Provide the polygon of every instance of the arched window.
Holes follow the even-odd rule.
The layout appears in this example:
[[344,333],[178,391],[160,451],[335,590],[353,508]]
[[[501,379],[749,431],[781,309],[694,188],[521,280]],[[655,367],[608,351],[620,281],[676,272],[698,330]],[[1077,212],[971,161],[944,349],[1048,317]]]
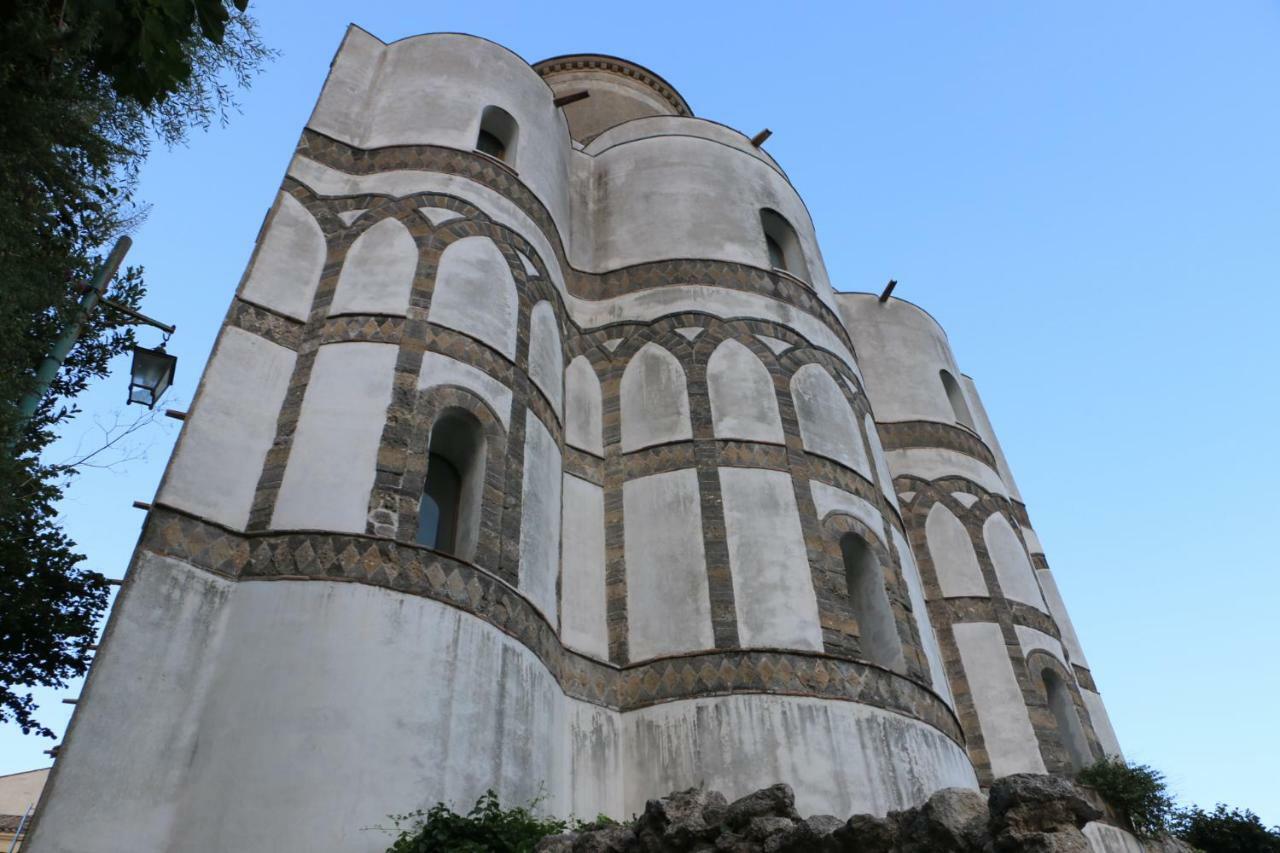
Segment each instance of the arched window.
[[419,517],[416,541],[420,544],[466,559],[474,558],[479,533],[485,462],[485,440],[481,426],[474,416],[462,409],[449,409],[441,415],[432,427],[424,488],[419,507]]
[[962,425],[976,432],[974,422],[962,390],[954,376],[944,369],[940,371],[940,378],[952,409],[956,421]]
[[497,106],[488,106],[483,111],[475,149],[510,164],[514,164],[518,131],[518,126],[515,120],[508,112]]
[[1079,770],[1093,763],[1093,758],[1070,691],[1056,672],[1046,667],[1041,674],[1049,707],[1055,719],[1059,735],[1074,769]]
[[855,533],[846,533],[840,543],[851,605],[859,626],[862,652],[868,660],[885,668],[900,670],[905,664],[896,625],[886,591],[883,571],[878,558],[867,542]]
[[762,226],[769,262],[773,268],[783,270],[807,281],[809,280],[809,272],[798,237],[794,229],[786,219],[772,209],[763,208],[760,212]]
[[445,457],[432,452],[429,456],[426,481],[419,509],[418,543],[445,552],[453,552],[457,527],[457,514],[462,484],[461,477],[454,465]]

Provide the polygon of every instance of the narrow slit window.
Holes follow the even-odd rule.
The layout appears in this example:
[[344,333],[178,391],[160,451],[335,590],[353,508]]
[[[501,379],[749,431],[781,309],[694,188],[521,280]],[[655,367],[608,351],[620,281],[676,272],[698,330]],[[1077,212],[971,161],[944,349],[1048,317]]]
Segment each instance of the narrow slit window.
[[442,455],[432,453],[429,457],[425,488],[420,502],[419,515],[418,543],[441,551],[453,553],[457,528],[458,508],[462,486],[461,477],[452,463]]
[[782,270],[807,281],[810,277],[804,254],[798,237],[794,229],[786,219],[772,209],[765,208],[760,211],[761,222],[769,263],[772,268]]
[[976,431],[975,425],[962,390],[954,376],[946,370],[940,370],[940,378],[954,415],[956,421],[971,430]]
[[1091,764],[1093,758],[1070,691],[1056,672],[1051,669],[1044,669],[1041,675],[1045,690],[1048,704],[1056,723],[1060,738],[1074,769],[1079,770]]
[[860,642],[863,654],[870,661],[887,669],[901,670],[905,664],[896,624],[886,590],[883,571],[879,560],[866,540],[854,533],[847,533],[840,543],[851,605],[860,630]]
[[475,148],[479,151],[509,164],[514,165],[518,132],[518,126],[515,120],[507,111],[495,106],[488,106],[483,111]]
[[420,503],[416,541],[421,545],[468,560],[474,557],[479,536],[485,465],[485,440],[480,423],[468,412],[454,408],[443,413],[433,426],[430,437],[427,469]]

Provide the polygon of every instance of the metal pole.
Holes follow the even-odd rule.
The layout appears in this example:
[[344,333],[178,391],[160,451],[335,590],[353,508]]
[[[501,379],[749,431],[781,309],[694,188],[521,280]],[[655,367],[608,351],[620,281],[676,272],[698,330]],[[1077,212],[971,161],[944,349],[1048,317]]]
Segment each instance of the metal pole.
[[22,399],[19,410],[19,418],[12,441],[15,445],[23,429],[34,415],[62,364],[79,337],[84,323],[93,312],[131,245],[131,238],[123,236],[116,243],[103,266],[99,270],[90,284],[73,317],[38,369],[34,385],[30,392]]
[[14,853],[21,838],[28,819],[35,805],[29,805],[23,815],[17,827],[13,838],[10,845],[8,853]]

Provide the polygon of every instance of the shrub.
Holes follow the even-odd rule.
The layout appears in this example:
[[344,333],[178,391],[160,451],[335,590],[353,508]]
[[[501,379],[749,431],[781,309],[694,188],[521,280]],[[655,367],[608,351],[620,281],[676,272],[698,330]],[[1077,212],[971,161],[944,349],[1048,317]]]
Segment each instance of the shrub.
[[466,815],[459,815],[441,802],[426,812],[420,811],[393,817],[398,835],[386,853],[531,853],[538,841],[547,836],[565,832],[567,822],[537,817],[531,810],[538,804],[536,800],[528,806],[503,810],[494,791],[488,790]]
[[1163,774],[1147,765],[1130,764],[1120,758],[1109,757],[1079,771],[1076,780],[1097,790],[1104,800],[1124,816],[1138,835],[1151,838],[1169,833],[1174,812],[1174,802],[1167,790]]
[[1188,843],[1207,853],[1280,853],[1280,827],[1267,828],[1257,815],[1247,809],[1229,809],[1225,804],[1218,804],[1213,812],[1206,812],[1197,807],[1180,811],[1176,815],[1173,822],[1176,834]]

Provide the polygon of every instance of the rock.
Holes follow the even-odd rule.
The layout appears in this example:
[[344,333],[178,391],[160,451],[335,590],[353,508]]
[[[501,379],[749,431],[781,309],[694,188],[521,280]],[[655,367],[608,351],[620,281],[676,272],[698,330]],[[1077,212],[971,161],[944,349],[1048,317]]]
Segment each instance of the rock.
[[948,788],[937,792],[921,807],[898,813],[899,834],[903,840],[900,846],[903,853],[926,853],[930,851],[954,851],[958,853],[981,853],[989,840],[988,827],[989,816],[987,800],[977,791],[964,788]]
[[995,780],[989,794],[990,827],[995,853],[1089,853],[1090,845],[1080,829],[1089,821],[1101,816],[1101,812],[1069,781],[1059,777],[1035,774],[1014,774]]
[[794,821],[787,817],[771,816],[753,817],[747,827],[746,834],[748,838],[762,842],[770,837],[790,831],[794,825]]
[[534,848],[534,853],[572,853],[573,844],[577,836],[576,832],[543,837]]
[[792,824],[790,829],[773,836],[764,842],[764,853],[837,853],[840,849],[832,833],[844,826],[844,821],[832,815],[817,815]]
[[800,817],[794,807],[794,792],[788,784],[779,783],[752,793],[735,801],[726,808],[721,824],[737,831],[751,822],[752,817],[784,817],[796,821]]
[[833,833],[836,849],[845,853],[893,853],[896,849],[899,827],[895,820],[864,815],[855,815]]
[[721,793],[700,788],[690,788],[646,803],[645,811],[637,821],[635,829],[642,850],[657,853],[682,853],[693,850],[699,843],[714,841],[721,818],[727,805],[726,799]]
[[572,853],[638,853],[641,849],[634,829],[626,825],[609,825],[580,832],[571,849]]

